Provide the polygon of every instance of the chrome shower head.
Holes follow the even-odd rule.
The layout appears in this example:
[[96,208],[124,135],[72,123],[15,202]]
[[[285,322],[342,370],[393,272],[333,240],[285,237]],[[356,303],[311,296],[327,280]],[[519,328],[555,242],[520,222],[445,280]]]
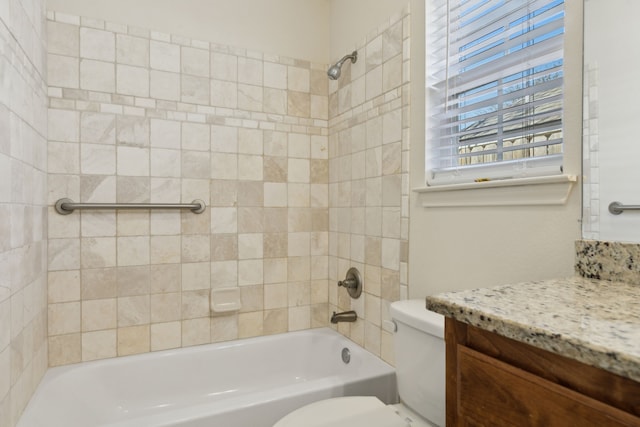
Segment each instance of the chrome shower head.
[[349,58],[353,64],[357,61],[357,51],[354,51],[350,54],[346,55],[335,64],[330,67],[327,72],[328,77],[332,80],[336,80],[340,77],[341,73],[341,68],[344,62]]

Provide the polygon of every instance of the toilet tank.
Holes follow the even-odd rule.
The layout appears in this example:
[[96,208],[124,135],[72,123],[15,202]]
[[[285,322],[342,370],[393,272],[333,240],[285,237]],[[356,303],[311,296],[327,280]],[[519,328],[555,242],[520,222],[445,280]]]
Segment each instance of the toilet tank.
[[425,309],[425,299],[394,301],[390,307],[390,314],[396,326],[394,338],[395,362],[399,393],[401,402],[412,410],[436,425],[445,426],[445,354],[444,331],[444,316]]

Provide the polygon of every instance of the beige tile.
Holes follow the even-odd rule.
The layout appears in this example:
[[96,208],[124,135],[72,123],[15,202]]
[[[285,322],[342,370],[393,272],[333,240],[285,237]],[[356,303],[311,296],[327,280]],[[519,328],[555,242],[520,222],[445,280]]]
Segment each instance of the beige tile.
[[180,122],[172,120],[154,119],[150,119],[150,142],[152,147],[174,149],[180,149],[180,139],[181,131]]
[[288,205],[291,207],[310,207],[310,188],[309,184],[303,183],[290,183],[287,188],[288,192],[287,196],[288,200]]
[[263,311],[258,311],[257,312],[243,313],[238,314],[238,338],[245,338],[263,335],[264,329]]
[[208,151],[210,148],[210,126],[205,124],[182,122],[182,148],[189,150]]
[[211,164],[209,154],[197,151],[189,151],[182,149],[181,156],[182,165],[181,170],[183,178],[209,179],[210,175],[210,166]]
[[165,265],[155,265],[151,268],[150,275],[150,291],[152,294],[157,293],[172,292],[179,291],[182,286],[182,269],[180,264],[169,264]]
[[310,257],[289,257],[288,262],[288,281],[293,282],[304,282],[310,280]]
[[211,342],[219,342],[233,340],[238,338],[238,315],[232,314],[233,315],[219,316],[212,317],[210,321],[211,335]]
[[309,329],[311,325],[311,315],[310,306],[301,306],[299,307],[292,307],[288,308],[288,330],[291,331],[301,330],[305,329]]
[[150,323],[150,299],[149,295],[140,296],[120,297],[117,300],[118,322],[118,327],[121,328],[131,326],[145,325]]
[[236,153],[238,152],[238,142],[239,138],[238,133],[239,133],[237,128],[228,126],[211,125],[211,151],[215,152]]
[[148,265],[141,265],[143,266],[121,267],[117,268],[117,280],[118,296],[121,297],[131,296],[148,295],[150,291],[150,269]]
[[283,89],[287,89],[287,66],[280,64],[269,62],[264,62],[264,86],[268,88]]
[[74,333],[74,334],[51,336],[48,339],[49,363],[51,367],[80,362],[82,360],[81,341],[81,333]]
[[149,40],[142,38],[121,34],[116,34],[116,62],[124,64],[145,67],[149,67]]
[[81,337],[81,344],[82,360],[83,362],[87,361],[110,358],[117,356],[117,333],[115,329],[111,330],[88,332],[83,333]]
[[149,86],[150,96],[155,99],[174,101],[179,101],[181,93],[180,84],[180,74],[176,73],[155,70],[151,70],[149,74],[150,85]]
[[254,259],[263,258],[263,233],[251,233],[249,234],[238,234],[238,259]]
[[182,329],[181,322],[177,321],[173,322],[161,323],[152,324],[150,330],[151,338],[151,351],[156,351],[182,347],[181,346],[182,338]]
[[288,80],[287,89],[291,91],[306,92],[310,92],[310,73],[309,69],[302,68],[289,66],[288,69]]
[[57,303],[75,301],[80,300],[80,273],[77,269],[70,271],[48,272],[48,303]]
[[238,261],[232,260],[228,261],[211,262],[211,272],[210,281],[211,287],[217,287],[238,286]]
[[393,366],[395,363],[395,356],[393,340],[393,334],[385,331],[381,331],[381,344],[380,357],[385,361]]
[[209,289],[204,290],[188,291],[183,291],[181,297],[181,313],[182,319],[192,319],[209,316],[210,312],[209,295]]
[[182,73],[209,78],[209,66],[210,64],[209,51],[201,49],[197,49],[183,46],[181,49],[182,51],[182,61],[181,65],[182,69]]
[[112,63],[85,59],[80,60],[80,89],[111,93],[115,92],[115,65]]
[[47,20],[47,51],[50,53],[75,57],[79,56],[79,26]]
[[191,319],[182,321],[182,346],[189,346],[209,343],[211,338],[211,330],[210,319],[208,318]]
[[311,307],[311,328],[324,327],[328,327],[330,324],[330,318],[329,307],[328,303],[312,304]]
[[149,237],[117,237],[117,258],[118,266],[144,265],[149,263],[150,259],[150,254]]
[[262,86],[263,82],[263,62],[259,60],[250,58],[239,57],[237,60],[238,82],[258,86]]
[[263,254],[265,258],[280,258],[288,256],[288,233],[264,233],[264,247]]
[[216,52],[212,52],[210,57],[211,65],[211,78],[216,79],[236,82],[238,75],[238,60],[236,56]]
[[143,325],[139,326],[122,327],[117,329],[117,350],[118,356],[122,356],[143,353],[150,351],[150,325]]
[[176,73],[180,72],[181,68],[180,64],[180,46],[153,40],[150,41],[150,68],[163,71],[168,71]]
[[273,309],[284,308],[288,307],[288,287],[286,283],[278,283],[276,284],[264,285],[264,308],[267,310]]
[[184,235],[181,237],[182,243],[182,263],[192,263],[210,261],[210,240],[209,236],[199,235]]
[[377,356],[380,356],[381,344],[381,330],[379,327],[368,322],[365,322],[364,329],[365,334],[364,339],[364,347],[371,352]]
[[210,80],[210,101],[212,106],[236,109],[238,106],[238,83],[219,80]]
[[395,270],[383,269],[381,271],[381,296],[384,300],[393,302],[400,299],[400,285],[399,272]]
[[59,335],[75,333],[80,331],[80,318],[81,308],[79,302],[69,302],[65,303],[48,304],[48,315],[49,335]]
[[274,310],[268,310],[264,311],[263,320],[263,334],[266,335],[283,333],[287,332],[288,328],[288,309],[276,309]]
[[263,157],[256,155],[238,155],[238,179],[242,180],[255,181],[263,181]]
[[81,239],[81,267],[84,269],[89,269],[107,267],[112,267],[116,265],[116,239],[112,237],[96,237],[94,238],[87,238]]
[[[82,304],[82,332],[111,329],[115,329],[117,326],[117,306],[115,297],[108,299],[102,299],[83,301]],[[115,341],[114,343],[114,350],[115,348]]]
[[80,149],[80,169],[83,174],[104,175],[113,175],[116,171],[116,150],[114,146],[99,144],[88,144],[82,143]]
[[[286,207],[288,204],[288,195],[287,184],[284,182],[264,182],[264,203],[265,207]],[[283,160],[283,167],[286,169],[288,165],[286,160]]]
[[116,67],[116,80],[117,84],[116,89],[118,94],[130,95],[142,97],[149,97],[150,78],[148,69],[144,68],[118,64]]
[[263,285],[257,285],[253,286],[242,286],[240,289],[240,293],[241,303],[242,307],[240,313],[245,312],[262,311],[264,308],[264,289]]
[[209,79],[204,77],[191,76],[182,74],[181,77],[181,101],[191,103],[208,105],[210,101],[210,92]]
[[328,303],[328,288],[329,284],[327,280],[313,280],[310,285],[310,304],[315,305],[324,303]]
[[244,260],[238,261],[238,285],[242,286],[263,284],[263,263],[262,259],[257,259],[255,260]]
[[233,180],[238,179],[238,154],[218,153],[211,153],[211,178],[222,180]]
[[115,144],[116,118],[114,114],[109,114],[90,112],[82,112],[80,119],[80,135],[83,143],[110,144]]
[[288,288],[287,292],[288,298],[288,307],[305,306],[310,304],[310,282],[294,282],[292,283],[288,283]]
[[366,71],[367,73],[382,64],[382,44],[383,46],[382,36],[377,36],[367,44],[365,52],[366,58]]
[[388,29],[382,34],[382,57],[383,61],[387,61],[392,58],[402,53],[403,39],[402,35],[403,33],[402,21],[399,21]]
[[238,213],[237,226],[237,232],[242,233],[259,233],[263,231],[264,227],[264,212],[262,208],[252,207],[241,207],[237,209]]
[[83,300],[92,299],[112,298],[117,296],[117,273],[115,268],[100,268],[98,269],[82,270],[81,275],[81,296]]
[[287,278],[287,258],[268,258],[263,260],[264,268],[264,284],[272,284],[277,283],[286,282]]
[[165,293],[161,294],[154,294],[150,296],[151,310],[151,324],[155,323],[176,321],[181,319],[181,312],[182,308],[181,295],[180,293]]
[[283,157],[287,156],[287,134],[283,132],[271,131],[265,131],[263,135],[264,143],[264,155],[269,156]]
[[48,109],[48,125],[49,139],[54,141],[67,142],[79,142],[79,121],[80,117],[78,113],[73,111],[58,110],[54,109]]
[[182,285],[182,290],[195,290],[210,289],[210,264],[207,262],[202,262],[198,263],[182,263],[182,275],[181,279]]
[[80,27],[80,55],[82,58],[86,58],[110,62],[115,62],[115,33],[84,27]]
[[383,91],[386,92],[394,89],[402,85],[402,75],[403,67],[402,56],[403,55],[399,54],[387,61],[383,65]]
[[311,113],[311,107],[310,103],[311,101],[310,94],[308,93],[293,91],[289,91],[287,99],[288,103],[288,114],[294,116],[305,118],[309,118]]
[[78,89],[80,80],[79,73],[79,59],[71,57],[49,54],[47,58],[48,63],[47,68],[47,80],[49,85],[53,87],[71,88]]

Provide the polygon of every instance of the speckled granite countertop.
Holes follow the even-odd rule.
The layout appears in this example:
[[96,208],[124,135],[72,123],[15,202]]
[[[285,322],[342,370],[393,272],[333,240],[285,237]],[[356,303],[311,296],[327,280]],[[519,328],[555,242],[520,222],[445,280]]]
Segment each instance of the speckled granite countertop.
[[427,297],[427,308],[465,323],[553,352],[640,382],[640,286],[621,282],[590,279],[577,276],[572,278],[525,283],[447,293]]

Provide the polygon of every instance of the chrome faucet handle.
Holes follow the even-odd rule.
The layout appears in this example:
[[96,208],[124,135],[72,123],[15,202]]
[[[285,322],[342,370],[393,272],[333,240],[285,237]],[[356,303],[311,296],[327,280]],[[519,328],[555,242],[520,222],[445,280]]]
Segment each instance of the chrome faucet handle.
[[352,298],[356,299],[360,296],[362,292],[363,284],[361,276],[358,270],[354,266],[347,271],[345,279],[341,281],[338,281],[338,286],[344,287]]
[[349,289],[357,288],[358,284],[356,280],[352,278],[349,278],[342,281],[338,281],[338,286],[341,286],[346,288]]

